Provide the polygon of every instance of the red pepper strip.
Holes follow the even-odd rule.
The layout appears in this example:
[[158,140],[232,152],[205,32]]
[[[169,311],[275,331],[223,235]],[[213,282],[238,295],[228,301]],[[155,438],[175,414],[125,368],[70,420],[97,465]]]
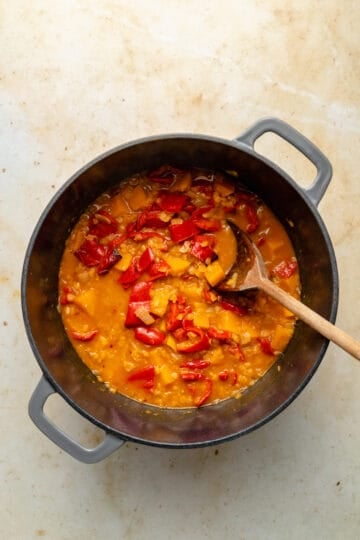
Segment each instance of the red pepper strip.
[[143,308],[150,312],[150,302],[131,302],[133,303],[129,303],[126,316],[125,323],[124,323],[127,328],[136,327],[140,325],[143,325],[144,323],[137,315],[138,309]]
[[196,210],[197,208],[193,203],[189,202],[183,208],[183,210],[187,212],[192,215]]
[[182,242],[195,236],[199,231],[199,230],[195,223],[190,219],[178,224],[170,224],[169,229],[170,235],[173,242],[177,243]]
[[207,303],[213,303],[217,301],[219,297],[218,296],[216,292],[210,289],[206,288],[205,288],[203,292],[203,294],[204,298]]
[[213,385],[212,380],[208,378],[206,378],[205,380],[204,378],[205,389],[203,393],[199,398],[195,399],[194,404],[197,408],[201,406],[207,401],[211,394]]
[[262,352],[270,356],[274,356],[275,354],[275,352],[273,348],[271,343],[271,339],[267,337],[268,338],[263,338],[259,337],[257,339],[260,345]]
[[147,389],[150,391],[152,391],[155,385],[155,383],[154,379],[153,379],[146,382],[142,385],[142,388]]
[[177,351],[181,353],[190,353],[199,352],[210,348],[210,341],[206,333],[200,328],[193,327],[186,328],[187,334],[192,333],[199,337],[196,341],[188,340],[177,344]]
[[155,258],[154,254],[151,248],[147,248],[142,254],[139,259],[137,266],[138,271],[142,273],[143,272],[148,269],[153,262]]
[[[186,331],[183,327],[180,327],[173,331],[173,335],[176,340],[179,341],[183,341],[185,340],[187,336],[187,332]],[[181,321],[179,321],[180,323],[181,325]]]
[[162,211],[154,210],[156,211],[146,211],[139,215],[136,222],[136,229],[139,230],[145,227],[160,228],[164,228],[168,226],[171,218],[173,214],[169,214]]
[[191,311],[191,307],[186,305],[186,300],[183,296],[178,296],[175,302],[170,302],[170,308],[168,316],[166,322],[166,329],[171,332],[181,327],[182,325],[182,321],[179,315],[183,315]]
[[193,223],[200,229],[203,230],[211,232],[219,231],[221,227],[221,223],[220,220],[214,219],[210,219],[198,218],[194,219],[192,218]]
[[224,370],[220,372],[219,372],[218,376],[219,380],[223,381],[224,382],[228,380],[229,376],[230,375],[228,370]]
[[71,331],[70,333],[73,338],[79,341],[86,342],[90,341],[91,340],[98,334],[98,330],[93,330],[86,332],[82,333],[75,331]]
[[237,305],[225,300],[220,301],[220,306],[224,309],[235,313],[238,315],[242,316],[247,314],[248,313],[247,309],[241,306]]
[[232,213],[236,211],[236,206],[234,205],[231,205],[227,206],[223,206],[223,210],[227,213]]
[[204,375],[198,372],[194,372],[188,371],[190,372],[182,372],[180,375],[182,379],[186,382],[191,382],[195,381],[202,380],[204,379]]
[[236,372],[232,372],[232,383],[230,384],[235,385],[237,382],[238,378],[238,374]]
[[294,275],[298,267],[296,260],[294,258],[289,260],[285,260],[280,263],[272,270],[272,274],[284,279],[286,279]]
[[170,266],[163,260],[161,260],[157,262],[153,262],[149,268],[148,267],[148,272],[151,281],[165,277],[169,274],[170,268]]
[[118,281],[122,284],[124,288],[127,288],[138,279],[143,272],[151,265],[154,260],[154,254],[151,248],[147,248],[140,257],[134,257],[128,269],[123,272]]
[[181,368],[196,369],[204,369],[210,366],[211,362],[207,360],[200,359],[196,360],[197,359],[193,360],[190,360],[186,361],[181,364],[180,365]]
[[224,346],[228,352],[234,356],[239,361],[245,361],[246,358],[245,357],[244,353],[239,344],[233,343],[229,344],[227,344]]
[[134,333],[135,338],[143,343],[153,346],[157,346],[162,344],[166,337],[165,333],[155,328],[143,327],[144,326],[139,326],[135,328]]
[[217,329],[213,327],[209,327],[207,331],[209,337],[212,338],[217,339],[221,341],[231,339],[231,333],[228,331],[222,331]]
[[86,239],[81,245],[74,253],[74,254],[85,266],[90,267],[97,266],[105,255],[106,254],[106,250],[105,246],[99,243],[97,239]]
[[130,294],[128,308],[125,322],[125,326],[129,328],[134,326],[143,325],[143,321],[139,319],[136,313],[139,308],[144,308],[150,312],[150,302],[151,298],[150,293],[152,286],[152,282],[146,282],[142,281],[135,284]]
[[156,202],[162,210],[167,212],[174,213],[181,211],[188,200],[188,197],[182,193],[175,192],[161,191],[158,198]]
[[257,214],[257,210],[252,204],[248,203],[247,202],[245,212],[247,220],[248,220],[248,224],[246,228],[246,232],[250,234],[251,233],[255,232],[258,228],[260,224],[259,219]]
[[104,256],[99,263],[97,270],[98,275],[103,275],[107,273],[113,265],[115,265],[117,261],[121,258],[121,254],[119,252],[116,247],[113,246],[112,242],[108,242],[110,243],[106,245],[106,252]]
[[131,262],[131,263],[127,269],[122,274],[118,280],[118,282],[122,284],[124,288],[128,288],[129,287],[140,277],[141,273],[138,268],[138,264],[140,257],[134,257]]
[[171,184],[174,179],[177,175],[184,175],[185,171],[168,165],[164,165],[155,170],[148,173],[148,177],[152,180],[151,181],[166,185]]
[[136,283],[133,288],[130,294],[129,301],[129,303],[138,302],[143,302],[150,301],[151,299],[151,295],[152,283],[147,281],[141,281],[137,283]]
[[216,255],[213,249],[215,242],[215,237],[212,235],[195,235],[190,251],[191,254],[203,262],[209,259],[213,260]]
[[134,381],[150,381],[154,379],[155,375],[155,368],[153,365],[149,365],[135,370],[130,373],[127,380],[131,382]]
[[214,207],[214,205],[207,204],[206,206],[196,207],[196,208],[192,213],[192,219],[204,218],[204,214],[205,214],[211,211]]
[[258,247],[260,247],[265,244],[266,240],[266,236],[265,234],[261,234],[256,241],[257,248]]
[[244,204],[251,203],[255,200],[255,196],[251,193],[243,191],[241,191],[236,193],[236,204],[238,205],[241,203],[246,203]]
[[110,234],[116,233],[118,229],[118,223],[115,218],[105,210],[100,209],[91,216],[89,220],[89,229],[88,234],[89,234],[102,238]]
[[127,237],[128,238],[132,238],[136,232],[136,222],[129,222],[126,226],[125,233]]

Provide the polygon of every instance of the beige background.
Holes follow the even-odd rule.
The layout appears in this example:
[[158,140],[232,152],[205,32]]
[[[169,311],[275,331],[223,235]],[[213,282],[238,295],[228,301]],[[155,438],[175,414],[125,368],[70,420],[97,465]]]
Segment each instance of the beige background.
[[[201,539],[354,539],[360,536],[360,366],[342,351],[331,344],[322,365],[308,387],[289,408],[269,424],[249,436],[218,447],[187,451],[171,451],[128,444],[108,459],[94,466],[81,465],[62,452],[37,430],[27,416],[27,402],[41,374],[24,334],[19,293],[21,266],[28,239],[41,211],[55,192],[80,166],[105,150],[126,141],[153,134],[182,131],[219,135],[231,139],[264,115],[284,119],[317,144],[330,159],[334,169],[333,180],[319,208],[334,244],[341,278],[338,325],[359,339],[360,261],[359,249],[360,161],[360,72],[359,53],[360,3],[356,0],[311,0],[155,1],[75,0],[49,1],[1,0],[0,5],[0,399],[1,430],[0,459],[0,537],[10,539],[168,539],[196,538]],[[256,148],[285,168],[302,185],[310,185],[314,172],[312,167],[287,144],[270,135],[261,138]],[[48,401],[47,413],[84,443],[91,443],[99,434],[57,398]]]

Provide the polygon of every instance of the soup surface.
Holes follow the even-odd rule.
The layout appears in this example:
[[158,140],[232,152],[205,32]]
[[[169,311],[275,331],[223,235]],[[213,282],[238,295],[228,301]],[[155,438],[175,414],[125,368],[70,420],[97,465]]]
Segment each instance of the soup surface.
[[98,198],[81,217],[68,238],[60,267],[59,282],[59,307],[66,331],[80,358],[112,392],[119,392],[137,400],[164,407],[198,407],[231,397],[237,397],[264,374],[286,347],[294,331],[295,316],[261,291],[253,291],[239,294],[219,292],[216,287],[228,274],[236,257],[236,240],[226,220],[231,220],[250,235],[262,253],[271,279],[294,296],[299,297],[300,287],[296,258],[290,241],[284,229],[267,206],[255,195],[243,189],[233,175],[198,169],[182,170],[169,166],[164,166],[156,170],[132,176]]

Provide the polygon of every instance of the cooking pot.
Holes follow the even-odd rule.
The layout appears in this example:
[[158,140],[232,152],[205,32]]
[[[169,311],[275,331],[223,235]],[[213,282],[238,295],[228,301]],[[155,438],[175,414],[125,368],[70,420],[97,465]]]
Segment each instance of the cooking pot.
[[[42,214],[31,238],[25,257],[22,278],[22,308],[28,338],[43,375],[29,402],[29,413],[36,426],[62,449],[81,461],[89,463],[100,461],[127,441],[172,448],[192,448],[220,443],[250,432],[266,423],[289,405],[308,383],[319,365],[329,342],[301,321],[297,322],[295,332],[285,352],[265,375],[239,397],[199,408],[174,409],[154,407],[108,391],[93,375],[76,354],[65,332],[57,309],[58,295],[58,270],[66,239],[83,211],[97,196],[121,179],[145,169],[153,169],[165,163],[184,168],[195,166],[210,169],[239,171],[242,182],[259,195],[283,224],[292,242],[298,259],[302,291],[302,302],[334,323],[338,301],[338,280],[336,260],[328,233],[316,208],[330,181],[332,172],[330,162],[312,143],[294,129],[280,120],[271,118],[261,120],[237,138],[231,141],[209,136],[182,134],[149,137],[119,146],[95,159],[71,177],[56,194]],[[303,189],[275,164],[254,151],[255,141],[266,132],[273,132],[292,145],[315,165],[317,172],[313,185],[308,189]],[[75,410],[105,431],[105,439],[96,448],[85,448],[58,428],[44,413],[45,400],[55,392],[59,393]]]

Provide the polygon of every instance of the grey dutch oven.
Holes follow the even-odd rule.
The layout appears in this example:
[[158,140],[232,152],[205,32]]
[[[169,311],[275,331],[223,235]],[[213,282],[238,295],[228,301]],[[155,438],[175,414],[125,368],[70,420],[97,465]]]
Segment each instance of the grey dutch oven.
[[[121,179],[141,170],[151,169],[166,163],[181,167],[196,166],[221,170],[237,170],[250,190],[255,191],[275,213],[285,227],[293,243],[299,263],[303,302],[333,323],[335,319],[338,300],[338,284],[337,267],[332,244],[317,207],[329,184],[332,172],[330,163],[317,147],[294,129],[280,120],[271,118],[261,120],[232,141],[215,137],[185,134],[175,134],[145,138],[119,146],[95,159],[71,177],[55,195],[42,214],[32,235],[25,257],[22,278],[22,309],[28,338],[43,375],[29,402],[29,414],[36,426],[57,445],[80,461],[92,463],[102,460],[127,441],[171,448],[193,448],[225,442],[250,432],[266,423],[290,404],[309,382],[320,363],[328,345],[328,341],[299,320],[292,339],[281,359],[281,371],[275,365],[239,399],[230,399],[198,409],[170,409],[153,407],[107,391],[79,359],[66,336],[57,308],[59,263],[67,236],[83,211],[99,194]],[[255,141],[266,132],[275,133],[292,145],[315,165],[317,173],[310,189],[304,189],[275,164],[254,151]],[[44,406],[48,397],[55,392],[61,395],[75,410],[105,431],[104,441],[94,448],[85,448],[58,428],[44,413]]]

